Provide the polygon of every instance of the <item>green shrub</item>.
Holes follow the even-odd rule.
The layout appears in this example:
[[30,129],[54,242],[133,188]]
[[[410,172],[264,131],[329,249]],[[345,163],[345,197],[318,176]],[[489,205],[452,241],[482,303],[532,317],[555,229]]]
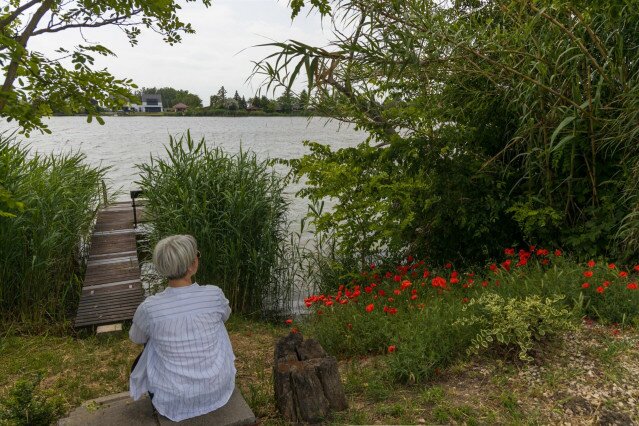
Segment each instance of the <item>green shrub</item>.
[[506,299],[494,293],[485,293],[477,299],[471,299],[464,308],[464,312],[474,311],[471,315],[460,318],[455,324],[464,327],[479,326],[479,332],[473,339],[467,353],[477,353],[482,349],[496,346],[508,349],[517,346],[519,359],[528,361],[532,360],[530,353],[534,343],[551,337],[564,331],[574,328],[570,312],[560,303],[564,296],[557,296],[543,300],[538,296],[530,296],[522,299],[518,298]]
[[152,157],[149,163],[138,166],[141,172],[140,184],[148,199],[146,211],[153,226],[151,241],[153,245],[162,238],[174,234],[192,234],[197,240],[201,256],[197,282],[218,285],[224,292],[234,311],[250,314],[261,314],[270,309],[287,308],[290,301],[290,288],[281,278],[281,270],[287,266],[280,263],[286,232],[287,203],[283,195],[284,179],[275,173],[267,160],[258,160],[255,154],[241,150],[237,155],[230,155],[217,148],[209,149],[203,139],[196,143],[188,133],[178,139],[170,138],[166,158]]
[[24,379],[18,380],[10,391],[8,396],[4,401],[0,401],[0,421],[4,424],[19,426],[47,426],[53,424],[63,413],[63,405],[60,398],[50,398],[37,392],[37,388],[42,378],[40,375],[32,379]]
[[49,319],[62,320],[77,302],[81,286],[83,249],[93,221],[105,169],[88,166],[83,154],[75,153],[44,156],[30,153],[28,149],[9,137],[0,137],[0,187],[4,187],[14,201],[22,203],[22,208],[9,210],[14,217],[0,217],[0,315],[3,320],[20,320],[24,322],[42,322]]

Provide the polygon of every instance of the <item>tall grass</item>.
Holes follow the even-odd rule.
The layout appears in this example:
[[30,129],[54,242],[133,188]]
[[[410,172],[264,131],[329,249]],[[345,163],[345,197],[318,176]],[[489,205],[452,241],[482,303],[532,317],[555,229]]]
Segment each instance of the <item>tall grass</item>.
[[271,310],[290,308],[291,292],[282,275],[282,252],[287,235],[286,219],[287,203],[283,197],[284,179],[274,172],[267,161],[258,160],[253,153],[242,151],[232,156],[217,148],[209,149],[203,139],[196,143],[187,131],[187,135],[170,139],[166,159],[152,156],[149,163],[138,166],[141,173],[140,184],[148,199],[146,211],[153,226],[151,244],[171,234],[191,234],[196,238],[202,255],[196,279],[199,283],[216,285],[221,287],[235,312],[261,315]]
[[106,170],[86,165],[84,154],[76,153],[44,156],[39,154],[31,155],[28,148],[18,143],[11,137],[0,135],[0,183],[11,195],[14,200],[24,203],[24,211],[11,211],[16,217],[0,217],[0,319],[4,321],[17,321],[41,323],[47,320],[63,320],[77,302],[81,285],[81,275],[82,271],[81,252],[95,216],[95,208],[100,192],[100,185]]

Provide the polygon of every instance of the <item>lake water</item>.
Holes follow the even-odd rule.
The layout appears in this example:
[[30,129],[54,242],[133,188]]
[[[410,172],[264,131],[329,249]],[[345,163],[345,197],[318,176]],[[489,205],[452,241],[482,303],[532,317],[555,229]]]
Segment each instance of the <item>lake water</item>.
[[[329,144],[334,147],[354,146],[365,139],[366,135],[346,125],[320,118],[291,117],[120,117],[104,117],[105,124],[87,123],[85,117],[54,117],[47,121],[52,134],[45,135],[35,132],[25,141],[31,145],[32,149],[44,153],[78,150],[84,153],[91,164],[111,167],[107,176],[111,192],[119,191],[117,198],[121,200],[129,199],[129,189],[134,189],[138,175],[135,165],[148,161],[151,155],[165,155],[164,145],[168,143],[169,135],[178,135],[190,130],[192,137],[197,140],[204,137],[210,147],[217,146],[230,153],[238,152],[240,148],[253,151],[261,158],[275,158],[290,159],[297,158],[308,152],[301,141],[310,140]],[[293,197],[300,185],[290,185],[286,192],[291,201],[290,220],[297,223],[306,213],[307,201]],[[0,131],[16,128],[6,123],[0,123]]]

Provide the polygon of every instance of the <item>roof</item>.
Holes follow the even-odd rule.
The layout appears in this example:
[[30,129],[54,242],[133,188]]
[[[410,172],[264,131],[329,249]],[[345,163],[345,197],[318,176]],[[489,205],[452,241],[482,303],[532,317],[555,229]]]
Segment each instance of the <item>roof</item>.
[[162,98],[160,94],[142,94],[141,97],[141,101],[144,102],[145,102],[149,100],[156,100],[160,102],[161,102]]
[[181,108],[188,108],[188,106],[186,104],[182,103],[178,103],[172,107],[176,109]]

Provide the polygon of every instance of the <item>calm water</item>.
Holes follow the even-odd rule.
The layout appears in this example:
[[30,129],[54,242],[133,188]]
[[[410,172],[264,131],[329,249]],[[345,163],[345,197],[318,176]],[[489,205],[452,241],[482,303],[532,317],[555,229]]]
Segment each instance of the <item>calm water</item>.
[[[105,125],[101,126],[95,122],[88,124],[85,117],[53,117],[47,122],[53,134],[44,135],[34,132],[26,141],[35,150],[44,153],[78,150],[85,153],[89,162],[96,165],[110,166],[107,183],[113,192],[118,191],[118,199],[128,199],[129,190],[136,187],[135,182],[138,178],[135,165],[148,161],[151,155],[164,155],[164,145],[168,144],[169,136],[182,134],[189,130],[194,139],[205,138],[209,147],[218,146],[230,153],[238,152],[241,147],[254,152],[261,158],[277,158],[290,159],[299,157],[309,151],[301,144],[305,139],[329,144],[334,147],[354,146],[365,139],[365,134],[347,126],[321,119],[308,120],[304,117],[244,117],[240,118],[222,117],[105,117]],[[292,196],[300,187],[292,186],[286,189],[291,201],[290,219],[296,223],[306,212],[306,201],[297,199]],[[0,130],[12,129],[7,123],[0,123]]]

